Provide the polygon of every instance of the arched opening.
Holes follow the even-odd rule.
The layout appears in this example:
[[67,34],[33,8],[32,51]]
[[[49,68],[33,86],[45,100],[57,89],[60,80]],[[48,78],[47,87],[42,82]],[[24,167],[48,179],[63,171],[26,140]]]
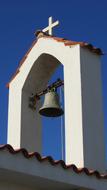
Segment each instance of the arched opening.
[[[42,117],[42,122],[43,126],[42,131],[42,137],[43,151],[43,155],[52,155],[52,157],[56,159],[60,159],[64,160],[64,114],[59,117]],[[64,65],[60,64],[55,71],[51,77],[48,83],[48,85],[54,84],[54,82],[56,82],[58,78],[63,81],[64,79],[63,70],[63,66]],[[58,86],[57,91],[59,98],[61,108],[64,110],[64,87],[63,85],[59,87]],[[43,98],[43,103],[44,101],[44,96]]]
[[[42,54],[35,62],[28,75],[23,87],[22,92],[22,98],[21,117],[22,115],[21,122],[21,147],[25,147],[26,143],[27,145],[28,150],[35,151],[35,150],[43,154],[48,155],[50,154],[56,158],[62,159],[62,151],[61,147],[63,147],[63,143],[64,137],[62,140],[61,134],[62,136],[63,129],[61,129],[61,122],[64,123],[63,118],[58,118],[54,119],[50,118],[44,118],[39,114],[39,110],[43,102],[42,103],[43,98],[40,98],[42,99],[36,101],[36,109],[31,109],[31,107],[29,107],[29,98],[42,91],[48,86],[46,85],[53,83],[57,78],[61,78],[63,81],[63,65],[56,58],[51,55],[47,54]],[[63,107],[64,105],[64,97],[63,88],[59,88],[61,89],[58,89],[58,94],[61,96],[62,100],[61,101]],[[48,130],[50,126],[53,130]],[[54,131],[50,135],[50,131]],[[57,140],[55,140],[55,137],[57,137]],[[52,147],[50,146],[53,145]],[[54,149],[53,151],[51,150]]]

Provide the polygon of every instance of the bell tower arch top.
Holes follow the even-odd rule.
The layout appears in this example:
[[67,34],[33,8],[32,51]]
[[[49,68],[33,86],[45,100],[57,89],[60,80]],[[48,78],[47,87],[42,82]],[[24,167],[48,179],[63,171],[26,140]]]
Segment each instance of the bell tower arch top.
[[[46,86],[49,79],[59,64],[63,64],[64,68],[64,80],[65,102],[65,161],[67,165],[72,163],[77,165],[77,167],[87,167],[100,170],[105,168],[104,140],[104,130],[102,101],[101,84],[101,79],[100,56],[103,52],[99,49],[95,48],[91,45],[86,43],[80,42],[76,42],[67,40],[60,38],[50,36],[45,34],[44,32],[38,31],[37,34],[37,42],[33,46],[25,57],[24,61],[19,68],[17,74],[9,84],[9,100],[8,123],[8,143],[12,145],[15,148],[26,147],[30,151],[39,151],[41,154],[41,129],[42,125],[41,122],[41,118],[38,112],[30,109],[28,105],[29,97],[32,93],[36,93],[40,90],[43,90]],[[97,97],[96,109],[93,106],[93,102],[96,102],[95,97]],[[38,108],[42,105],[38,101],[37,108]],[[99,143],[99,134],[102,140]],[[90,91],[87,90],[87,86],[89,86]],[[86,98],[89,103],[90,104],[86,104]],[[96,134],[96,138],[91,134]],[[97,90],[94,89],[96,85]],[[101,148],[99,151],[99,147]]]

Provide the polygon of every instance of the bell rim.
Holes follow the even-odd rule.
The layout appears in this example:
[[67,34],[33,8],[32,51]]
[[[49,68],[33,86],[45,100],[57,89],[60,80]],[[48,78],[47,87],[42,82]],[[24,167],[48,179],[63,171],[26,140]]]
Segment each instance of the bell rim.
[[[49,107],[45,108],[40,108],[39,113],[41,115],[47,117],[59,117],[64,114],[64,112],[62,108],[58,108],[54,107],[56,108],[52,107],[47,108]],[[57,111],[57,114],[55,114],[55,111]],[[50,113],[51,113],[51,114],[50,115]]]

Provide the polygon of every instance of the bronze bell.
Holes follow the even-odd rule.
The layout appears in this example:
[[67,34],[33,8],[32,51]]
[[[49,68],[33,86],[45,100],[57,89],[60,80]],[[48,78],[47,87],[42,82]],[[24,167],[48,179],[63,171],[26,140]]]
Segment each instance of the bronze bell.
[[50,91],[45,94],[44,103],[43,105],[39,110],[40,115],[48,117],[58,117],[64,114],[64,112],[62,108],[60,106],[58,93],[55,91],[52,90]]

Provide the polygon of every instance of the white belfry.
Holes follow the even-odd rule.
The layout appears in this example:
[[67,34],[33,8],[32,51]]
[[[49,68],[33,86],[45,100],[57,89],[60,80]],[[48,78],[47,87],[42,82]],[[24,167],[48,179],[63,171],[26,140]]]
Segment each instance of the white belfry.
[[[33,93],[34,95],[47,87],[48,82],[51,78],[57,68],[62,64],[64,69],[64,91],[65,107],[64,114],[65,112],[64,133],[64,158],[67,165],[71,164],[75,164],[79,168],[83,168],[85,167],[104,172],[106,167],[105,160],[104,126],[103,111],[102,88],[101,72],[100,51],[99,53],[93,49],[87,48],[86,45],[84,47],[79,44],[75,44],[75,42],[69,46],[64,45],[63,41],[59,41],[53,37],[43,38],[48,35],[44,35],[44,37],[40,37],[36,42],[25,58],[19,72],[17,74],[9,84],[9,100],[8,123],[8,134],[7,143],[12,145],[14,149],[18,149],[24,147],[30,152],[34,151],[42,153],[42,129],[43,125],[41,115],[39,114],[39,110],[41,107],[41,101],[36,101],[36,110],[31,109],[29,101]],[[91,188],[91,187],[87,189],[102,190],[107,190],[107,188]],[[72,42],[70,41],[64,41],[67,42]]]
[[54,27],[59,25],[59,21],[57,21],[53,23],[52,17],[49,17],[48,21],[49,19],[49,26],[45,28],[41,31],[46,32],[48,31],[48,34],[51,35],[52,35],[52,28],[54,28]]

